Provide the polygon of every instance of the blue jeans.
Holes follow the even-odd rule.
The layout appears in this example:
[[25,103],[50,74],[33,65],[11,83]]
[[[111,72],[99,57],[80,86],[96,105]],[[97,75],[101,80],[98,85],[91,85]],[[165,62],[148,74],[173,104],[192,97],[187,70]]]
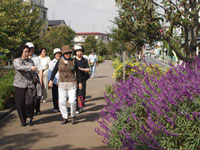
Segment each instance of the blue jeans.
[[91,78],[94,78],[96,69],[96,65],[91,65],[90,68],[91,74]]

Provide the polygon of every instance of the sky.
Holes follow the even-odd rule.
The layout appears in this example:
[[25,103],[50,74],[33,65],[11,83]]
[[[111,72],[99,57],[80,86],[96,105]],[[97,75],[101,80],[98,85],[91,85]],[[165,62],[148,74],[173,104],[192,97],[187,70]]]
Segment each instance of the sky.
[[110,31],[109,27],[110,27],[114,26],[112,22],[109,20],[114,20],[114,16],[115,17],[118,15],[117,8],[115,5],[115,0],[45,0],[45,5],[48,9],[48,14],[47,16],[49,20],[65,20],[66,24],[70,26],[75,32],[94,32],[109,33]]

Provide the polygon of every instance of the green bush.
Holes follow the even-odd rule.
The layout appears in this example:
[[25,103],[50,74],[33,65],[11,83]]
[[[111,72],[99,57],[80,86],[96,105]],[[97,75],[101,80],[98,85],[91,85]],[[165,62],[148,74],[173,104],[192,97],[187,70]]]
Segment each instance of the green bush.
[[14,74],[14,70],[11,70],[1,78],[0,79],[0,110],[4,109],[4,106],[9,98],[13,95],[14,91],[13,90],[13,86]]
[[105,59],[101,56],[98,56],[98,63],[102,63],[104,60]]
[[7,61],[7,57],[3,55],[1,56],[0,57],[0,64],[1,66],[5,66]]
[[105,55],[103,56],[105,60],[113,60],[115,58],[111,55]]

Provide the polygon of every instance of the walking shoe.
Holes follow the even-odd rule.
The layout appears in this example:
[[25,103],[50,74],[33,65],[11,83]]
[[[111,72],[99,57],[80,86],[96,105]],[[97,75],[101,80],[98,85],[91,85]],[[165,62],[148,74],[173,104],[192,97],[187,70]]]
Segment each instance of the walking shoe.
[[27,119],[27,125],[32,126],[33,124],[32,119],[28,118]]
[[35,115],[41,115],[41,111],[37,112],[35,112]]
[[45,103],[48,101],[44,100],[41,102]]
[[76,111],[76,115],[80,113],[79,111]]
[[58,109],[54,109],[53,112],[56,113],[60,111]]
[[80,112],[83,112],[84,110],[84,108],[82,106],[80,109]]
[[24,127],[28,124],[25,123],[21,123],[21,126]]
[[71,119],[72,124],[76,124],[76,116],[72,117],[72,121]]
[[60,123],[63,125],[67,123],[68,123],[68,119],[62,119],[64,120]]

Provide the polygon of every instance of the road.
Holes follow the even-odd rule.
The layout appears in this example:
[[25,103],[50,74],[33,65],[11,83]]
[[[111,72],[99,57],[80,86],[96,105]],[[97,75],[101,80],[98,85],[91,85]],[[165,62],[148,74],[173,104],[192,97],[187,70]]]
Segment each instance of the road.
[[151,65],[156,64],[157,64],[162,68],[171,67],[169,65],[162,62],[157,59],[150,57],[145,57],[145,62],[148,64],[153,64]]

